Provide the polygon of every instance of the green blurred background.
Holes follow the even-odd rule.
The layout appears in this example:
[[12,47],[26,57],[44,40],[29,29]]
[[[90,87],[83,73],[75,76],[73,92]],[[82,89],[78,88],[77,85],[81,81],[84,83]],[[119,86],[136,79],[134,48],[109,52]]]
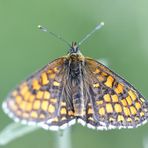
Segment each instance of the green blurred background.
[[[41,24],[45,26],[50,30],[60,35],[69,41],[78,41],[101,21],[105,21],[105,26],[100,30],[90,39],[81,46],[83,54],[98,59],[106,59],[109,63],[109,67],[125,78],[140,90],[145,97],[148,98],[148,65],[148,1],[146,0],[90,0],[43,0],[14,0],[10,1],[6,0],[0,0],[0,102],[1,104],[8,92],[21,81],[33,72],[54,59],[67,53],[67,45],[60,41],[37,29],[37,25]],[[77,124],[73,126],[71,130],[72,144],[73,148],[91,148],[89,147],[96,148],[143,148],[143,141],[148,138],[148,124],[145,125],[136,129],[129,129],[105,131],[95,131],[81,126]],[[33,148],[54,148],[56,140],[55,137],[55,132],[47,131],[41,129],[16,140],[9,144],[2,147],[7,148]],[[0,108],[0,128],[1,130],[7,125],[12,122],[3,112]]]

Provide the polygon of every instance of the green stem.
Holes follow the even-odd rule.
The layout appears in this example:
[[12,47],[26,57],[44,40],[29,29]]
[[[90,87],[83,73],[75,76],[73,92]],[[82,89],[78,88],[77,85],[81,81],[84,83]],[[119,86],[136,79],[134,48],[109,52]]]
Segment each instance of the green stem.
[[71,139],[71,128],[68,128],[63,131],[60,131],[57,133],[55,138],[57,139],[54,141],[58,141],[56,143],[56,148],[72,148]]
[[29,126],[23,125],[19,123],[14,123],[14,122],[10,124],[3,129],[0,133],[0,145],[5,145],[14,140],[25,135],[26,134],[27,134],[33,131],[38,129],[38,127],[34,126]]

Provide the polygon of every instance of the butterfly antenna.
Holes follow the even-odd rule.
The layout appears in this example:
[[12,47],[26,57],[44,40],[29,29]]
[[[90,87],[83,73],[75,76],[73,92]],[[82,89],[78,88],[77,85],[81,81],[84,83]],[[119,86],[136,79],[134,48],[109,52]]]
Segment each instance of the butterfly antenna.
[[46,32],[51,35],[60,40],[67,44],[70,48],[71,46],[71,44],[63,38],[60,36],[52,32],[48,31],[48,29],[40,25],[38,25],[38,27],[41,31]]
[[102,28],[104,26],[104,22],[102,22],[98,25],[89,33],[78,43],[79,46],[84,42],[90,37],[98,30]]

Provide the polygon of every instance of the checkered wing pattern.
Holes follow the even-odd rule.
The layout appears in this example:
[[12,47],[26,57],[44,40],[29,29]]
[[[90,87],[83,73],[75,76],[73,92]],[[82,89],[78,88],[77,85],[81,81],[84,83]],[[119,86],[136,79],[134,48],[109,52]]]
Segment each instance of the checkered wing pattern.
[[34,74],[25,81],[20,84],[16,89],[9,94],[6,101],[4,102],[3,107],[5,112],[16,121],[22,121],[22,123],[34,124],[38,123],[40,125],[44,128],[54,130],[58,129],[59,127],[64,128],[67,124],[73,120],[73,113],[72,109],[66,101],[66,97],[64,87],[65,89],[64,85],[66,85],[65,71],[64,64],[64,58],[60,58],[47,65],[42,69],[41,70]]
[[145,123],[147,121],[148,115],[148,103],[145,101],[143,96],[130,84],[122,78],[100,63],[92,59],[86,58],[86,72],[88,76],[87,77],[89,83],[87,84],[88,90],[87,88],[88,95],[87,112],[85,119],[83,117],[82,120],[86,121],[87,125],[92,128],[102,129],[123,128],[133,128]]

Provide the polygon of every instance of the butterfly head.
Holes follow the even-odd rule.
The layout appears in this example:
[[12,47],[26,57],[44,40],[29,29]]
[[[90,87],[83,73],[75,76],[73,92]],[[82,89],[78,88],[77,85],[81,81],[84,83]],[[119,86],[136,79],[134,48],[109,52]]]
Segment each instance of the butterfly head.
[[79,48],[76,42],[72,42],[72,44],[69,50],[69,53],[72,54],[76,54],[80,52]]

